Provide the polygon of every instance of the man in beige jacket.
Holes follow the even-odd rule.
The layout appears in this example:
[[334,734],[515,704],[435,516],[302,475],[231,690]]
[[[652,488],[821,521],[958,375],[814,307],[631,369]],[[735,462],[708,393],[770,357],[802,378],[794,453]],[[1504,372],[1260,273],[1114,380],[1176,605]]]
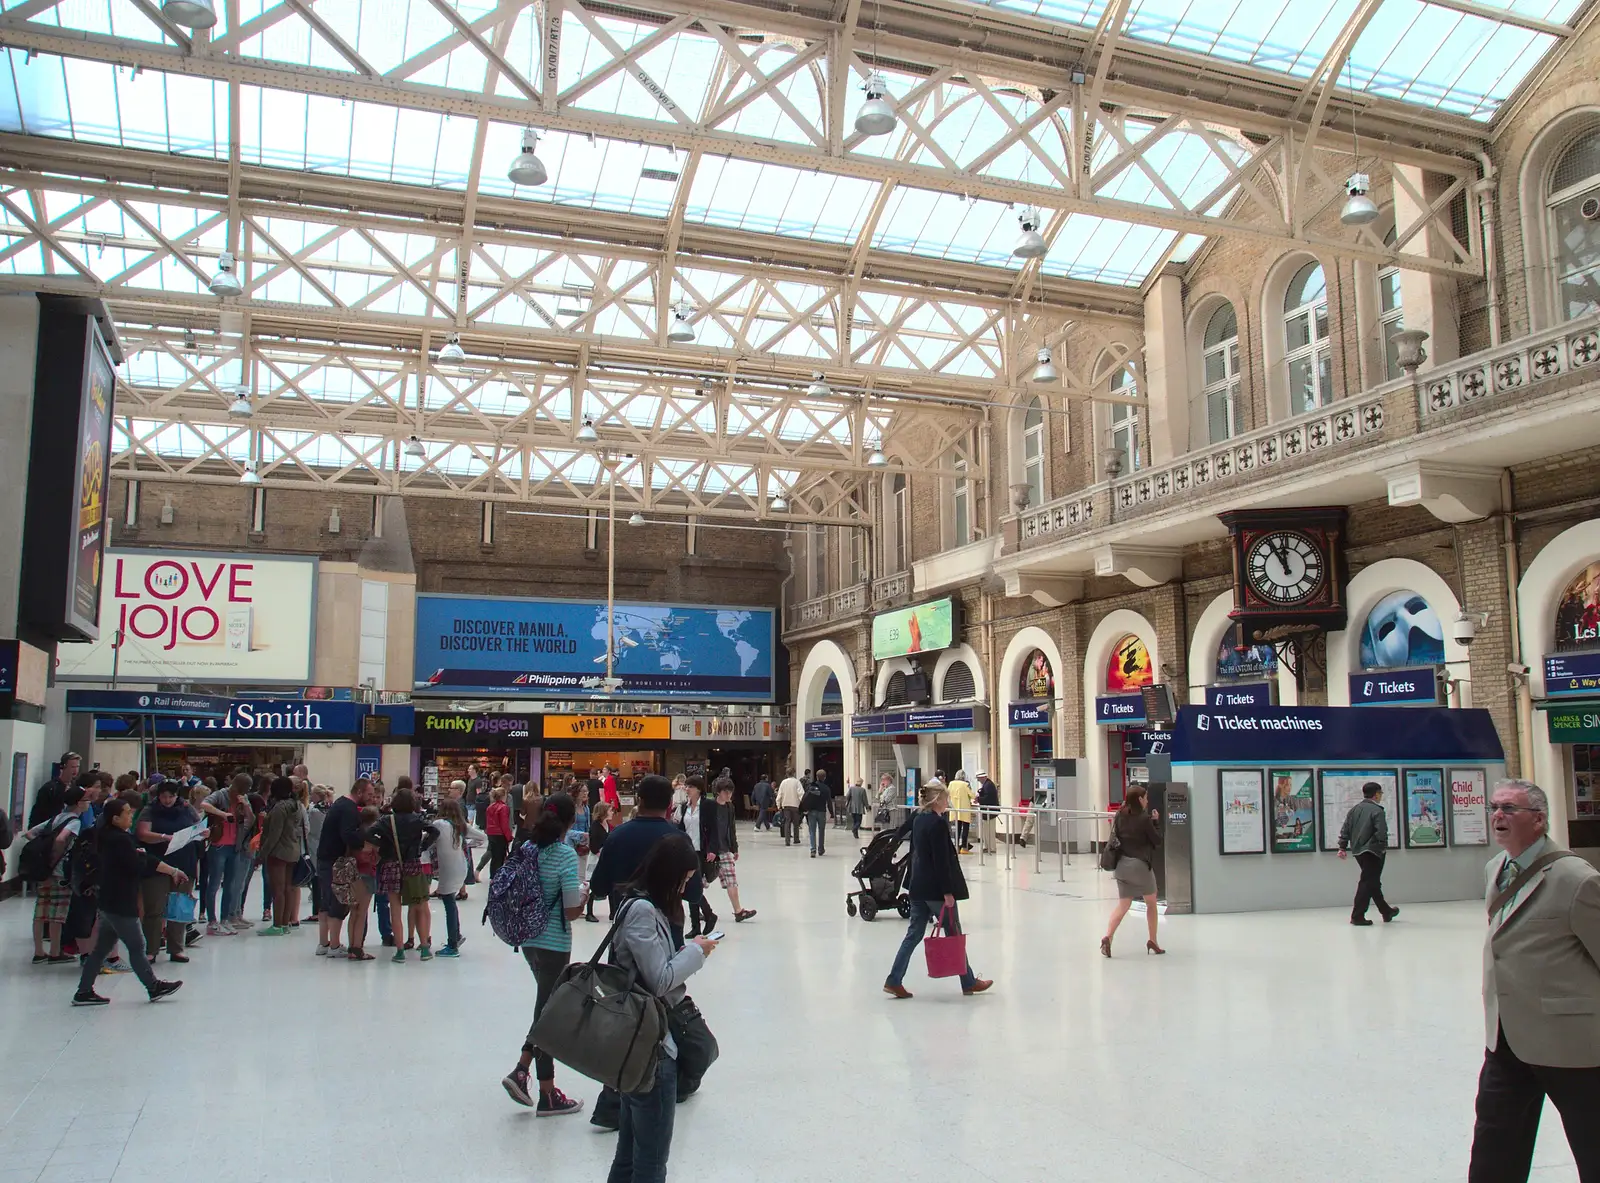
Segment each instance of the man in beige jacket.
[[1487,867],[1488,932],[1484,948],[1483,988],[1486,1013],[1486,1054],[1479,1081],[1469,1183],[1520,1183],[1528,1178],[1542,1109],[1547,1095],[1559,1111],[1582,1183],[1600,1180],[1600,1006],[1600,873],[1583,859],[1554,845],[1547,836],[1548,808],[1545,792],[1529,781],[1505,780],[1496,785],[1491,798],[1492,827],[1503,851]]

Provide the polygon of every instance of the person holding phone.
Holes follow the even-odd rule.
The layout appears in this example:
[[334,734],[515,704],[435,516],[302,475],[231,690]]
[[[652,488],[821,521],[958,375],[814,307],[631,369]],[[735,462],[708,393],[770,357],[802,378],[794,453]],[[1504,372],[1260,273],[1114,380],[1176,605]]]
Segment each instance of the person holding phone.
[[[628,885],[612,947],[613,963],[632,970],[643,987],[664,1001],[670,1009],[686,997],[685,981],[701,969],[718,942],[709,936],[695,937],[677,948],[671,932],[684,923],[684,891],[698,871],[698,856],[687,836],[672,834],[655,841]],[[618,1143],[606,1183],[662,1183],[666,1179],[678,1092],[678,1049],[669,1028],[663,1032],[655,1085],[646,1092],[622,1095]]]

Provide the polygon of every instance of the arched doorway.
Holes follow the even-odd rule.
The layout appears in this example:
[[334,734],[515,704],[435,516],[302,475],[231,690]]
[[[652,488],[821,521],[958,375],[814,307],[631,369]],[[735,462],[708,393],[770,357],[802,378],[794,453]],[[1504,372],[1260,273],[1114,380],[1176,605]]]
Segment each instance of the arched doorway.
[[1094,629],[1085,647],[1083,668],[1085,756],[1078,775],[1080,808],[1099,808],[1120,803],[1127,784],[1143,779],[1150,734],[1145,727],[1140,688],[1153,683],[1161,665],[1155,629],[1143,615],[1125,608],[1110,612]]
[[997,767],[988,769],[1000,788],[1003,804],[1016,805],[1025,792],[1031,795],[1033,770],[1037,762],[1060,755],[1061,727],[1061,671],[1065,669],[1058,644],[1042,627],[1030,626],[1020,630],[1010,640],[1001,661],[996,681],[999,743]]

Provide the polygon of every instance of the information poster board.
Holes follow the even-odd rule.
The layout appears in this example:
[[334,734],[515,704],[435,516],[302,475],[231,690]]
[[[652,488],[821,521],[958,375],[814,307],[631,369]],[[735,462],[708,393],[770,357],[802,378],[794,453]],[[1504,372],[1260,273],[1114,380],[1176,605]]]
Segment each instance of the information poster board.
[[1321,845],[1323,850],[1337,850],[1339,834],[1348,811],[1363,799],[1363,784],[1377,782],[1383,789],[1382,806],[1387,814],[1389,850],[1398,849],[1401,840],[1400,811],[1396,800],[1398,793],[1398,774],[1391,768],[1358,770],[1324,770],[1320,772]]
[[1487,846],[1489,842],[1486,771],[1481,768],[1453,768],[1449,771],[1450,791],[1450,842],[1456,846]]
[[1405,846],[1409,848],[1443,848],[1447,844],[1444,799],[1444,774],[1442,769],[1428,769],[1406,768],[1404,774]]
[[1265,793],[1262,769],[1220,769],[1220,828],[1221,854],[1226,855],[1264,853],[1266,849],[1265,826]]
[[1316,846],[1315,801],[1315,772],[1309,768],[1271,769],[1268,773],[1271,788],[1272,830],[1271,853],[1315,852]]

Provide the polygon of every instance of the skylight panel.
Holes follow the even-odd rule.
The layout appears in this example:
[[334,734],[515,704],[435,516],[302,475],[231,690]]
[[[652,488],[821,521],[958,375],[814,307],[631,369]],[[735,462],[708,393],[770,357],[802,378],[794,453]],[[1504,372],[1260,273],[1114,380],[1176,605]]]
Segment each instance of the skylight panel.
[[1178,235],[1173,231],[1077,213],[1068,216],[1042,266],[1047,274],[1130,287],[1140,286]]
[[[805,143],[813,142],[807,131],[768,91],[750,99],[730,118],[720,124],[723,129],[736,134],[786,142]],[[827,84],[825,72],[817,60],[800,67],[772,89],[784,97],[811,129],[820,131],[823,127],[824,90]],[[785,42],[771,42],[763,45],[750,44],[742,47],[757,68],[770,76],[786,68],[797,51]],[[725,87],[712,96],[713,103],[736,102],[762,83],[746,74],[741,74],[730,88]]]
[[[1228,178],[1228,170],[1204,137],[1192,132],[1174,129],[1144,148],[1141,159],[1127,162],[1108,181],[1095,183],[1097,196],[1164,208],[1176,208],[1167,193],[1169,189],[1178,201],[1198,212],[1209,212],[1225,205],[1234,188],[1227,189],[1203,211],[1192,205],[1217,189]],[[1106,134],[1097,145],[1095,165],[1098,169],[1122,152],[1122,146]],[[1236,165],[1248,155],[1243,146],[1219,132],[1216,141]],[[1130,120],[1125,122],[1123,135],[1136,146],[1156,129]]]
[[697,171],[686,209],[687,220],[713,225],[837,243],[855,240],[879,183],[863,179],[814,173],[779,165],[724,158],[703,158]]
[[546,184],[535,187],[514,187],[504,169],[520,149],[521,127],[491,122],[486,138],[480,190],[485,193],[533,201],[664,218],[670,209],[679,181],[663,179],[681,168],[682,156],[665,149],[596,136],[592,138],[558,131],[541,131],[537,151],[550,176]]
[[876,249],[996,266],[1012,266],[1011,249],[1015,242],[1018,228],[1013,209],[1002,203],[901,186],[894,191],[884,209],[872,245]]
[[1092,27],[1097,23],[1105,7],[1106,0],[978,0],[990,6],[1023,13],[1027,15],[1069,24]]

